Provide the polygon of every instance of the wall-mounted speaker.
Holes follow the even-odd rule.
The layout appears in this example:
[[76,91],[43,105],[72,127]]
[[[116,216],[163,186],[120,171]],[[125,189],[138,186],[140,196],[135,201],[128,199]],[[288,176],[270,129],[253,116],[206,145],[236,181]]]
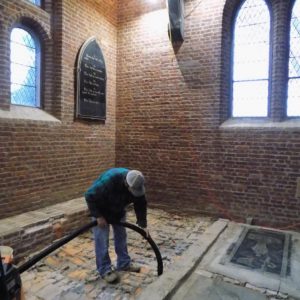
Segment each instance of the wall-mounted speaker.
[[175,42],[183,42],[184,40],[184,0],[167,0],[167,5],[169,17],[169,26],[168,30],[169,34],[169,37],[172,43]]

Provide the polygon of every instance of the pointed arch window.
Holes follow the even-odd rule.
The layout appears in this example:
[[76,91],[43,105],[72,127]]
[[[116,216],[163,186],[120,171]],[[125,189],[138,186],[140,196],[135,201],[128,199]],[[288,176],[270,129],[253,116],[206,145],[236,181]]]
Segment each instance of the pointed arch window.
[[36,107],[40,107],[40,80],[41,66],[40,43],[36,35],[28,28],[22,26],[13,28],[11,35],[10,47],[11,47],[10,57],[11,75],[11,103],[14,104]]
[[287,116],[290,117],[300,116],[300,0],[297,0],[294,5],[292,12],[292,16],[290,26],[290,44],[289,67],[288,95],[287,106]]
[[232,117],[264,117],[268,116],[269,80],[269,64],[270,42],[270,13],[267,5],[264,0],[245,0],[237,13],[234,25],[233,52],[232,81]]

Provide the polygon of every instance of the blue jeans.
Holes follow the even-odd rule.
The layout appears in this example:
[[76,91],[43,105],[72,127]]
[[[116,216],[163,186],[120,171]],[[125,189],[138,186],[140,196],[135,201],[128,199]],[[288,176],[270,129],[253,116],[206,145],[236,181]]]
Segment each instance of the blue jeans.
[[[111,260],[109,256],[109,238],[110,226],[112,226],[114,235],[114,241],[115,251],[117,255],[117,271],[126,267],[130,264],[131,260],[130,256],[128,255],[127,244],[127,235],[125,227],[116,225],[109,225],[101,229],[99,226],[93,227],[93,231],[95,244],[95,248],[96,262],[97,269],[101,276],[103,276],[110,271],[112,267]],[[125,219],[121,220],[124,221]]]

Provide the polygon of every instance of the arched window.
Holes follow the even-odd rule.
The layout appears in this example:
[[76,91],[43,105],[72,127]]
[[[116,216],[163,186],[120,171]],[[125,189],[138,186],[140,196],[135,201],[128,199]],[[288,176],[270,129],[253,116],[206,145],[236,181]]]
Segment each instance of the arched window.
[[300,116],[300,0],[297,0],[294,5],[294,7],[292,11],[292,15],[290,27],[290,47],[289,68],[288,96],[287,107],[287,116]]
[[40,44],[38,39],[30,29],[23,27],[14,27],[11,33],[10,52],[11,66],[11,103],[14,104],[37,107],[40,107],[40,71],[41,65]]
[[235,19],[233,43],[233,52],[232,93],[232,117],[264,117],[268,116],[269,64],[270,38],[270,15],[268,7],[264,0],[246,0],[239,9]]

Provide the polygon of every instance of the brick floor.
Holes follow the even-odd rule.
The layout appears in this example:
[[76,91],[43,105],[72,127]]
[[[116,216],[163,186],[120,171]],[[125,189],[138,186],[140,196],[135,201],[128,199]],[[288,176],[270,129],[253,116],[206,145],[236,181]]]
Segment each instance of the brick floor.
[[[128,248],[130,255],[134,261],[142,266],[141,273],[120,272],[120,282],[116,284],[106,284],[99,276],[95,268],[94,246],[91,232],[88,232],[71,241],[45,258],[31,269],[22,274],[22,279],[26,300],[50,300],[117,299],[115,300],[135,299],[147,285],[158,279],[157,274],[157,264],[154,253],[148,243],[138,234],[131,230],[127,230],[128,236]],[[202,216],[191,216],[169,213],[159,209],[148,209],[148,226],[153,239],[159,247],[163,260],[165,271],[175,262],[184,258],[185,252],[213,221],[211,218]],[[113,242],[111,237],[110,246],[110,253],[113,263],[116,258],[113,248]],[[133,212],[129,210],[128,217],[128,221],[135,224],[135,218]]]

